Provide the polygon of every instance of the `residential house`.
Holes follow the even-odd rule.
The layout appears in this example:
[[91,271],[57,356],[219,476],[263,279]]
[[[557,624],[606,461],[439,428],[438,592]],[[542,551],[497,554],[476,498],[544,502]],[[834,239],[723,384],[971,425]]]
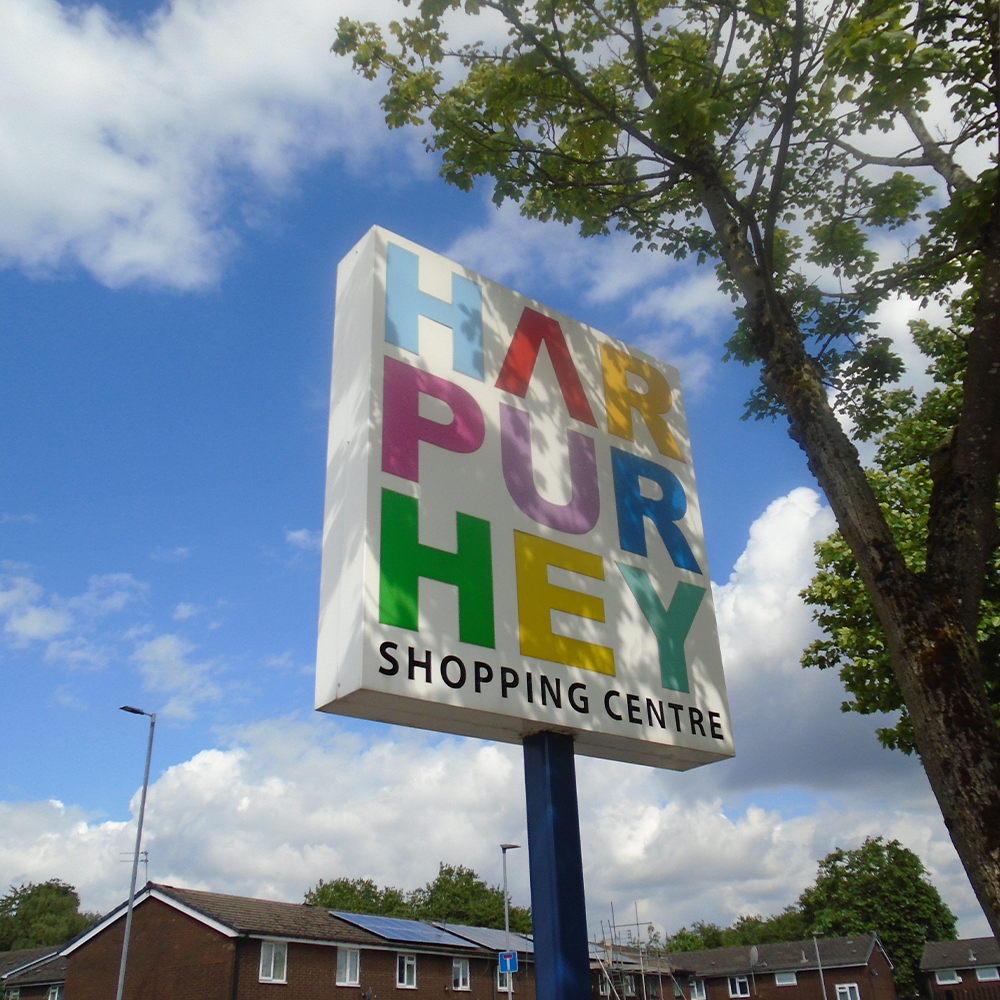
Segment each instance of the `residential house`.
[[650,1000],[675,997],[684,1000],[863,1000],[896,1000],[891,964],[876,934],[849,937],[667,954],[653,957],[634,948],[615,947],[594,982],[592,993],[618,1000]]
[[0,995],[7,1000],[63,1000],[66,965],[66,959],[60,955],[58,949],[49,946],[37,948],[0,953]]
[[1000,1000],[1000,947],[994,937],[926,943],[921,962],[921,970],[926,976],[931,1000]]
[[[261,900],[148,883],[135,899],[124,1000],[377,1000],[438,1000],[444,991],[468,995],[470,1000],[498,1000],[497,950],[483,945],[485,929],[451,927],[416,921],[335,912],[309,905]],[[124,932],[125,908],[123,904],[62,950],[67,962],[64,1000],[106,1000],[115,993]],[[535,1000],[526,942],[515,934],[515,946],[522,954],[523,970],[512,978],[517,1000]]]

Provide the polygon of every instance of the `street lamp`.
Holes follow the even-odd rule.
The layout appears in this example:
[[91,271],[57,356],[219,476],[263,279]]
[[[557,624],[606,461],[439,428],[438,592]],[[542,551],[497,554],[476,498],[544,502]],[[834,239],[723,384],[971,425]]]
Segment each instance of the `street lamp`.
[[116,999],[122,1000],[126,970],[135,894],[145,805],[147,792],[156,715],[131,706],[121,706],[120,710],[136,715],[149,716],[150,723],[144,775],[130,887]]
[[[507,867],[506,854],[508,850],[519,849],[521,845],[508,843],[499,845],[502,851],[503,867],[504,915],[505,917],[505,952],[510,952],[509,903],[507,883]],[[512,983],[511,972],[507,971],[507,990],[508,1000],[512,999]]]

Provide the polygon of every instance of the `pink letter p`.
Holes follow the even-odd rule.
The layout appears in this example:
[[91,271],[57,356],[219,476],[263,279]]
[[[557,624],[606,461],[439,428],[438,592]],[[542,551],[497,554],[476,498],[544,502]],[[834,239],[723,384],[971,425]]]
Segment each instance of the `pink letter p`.
[[[389,357],[384,357],[382,470],[413,482],[419,482],[419,442],[423,441],[456,453],[472,453],[482,445],[485,434],[484,418],[475,398],[458,385]],[[444,424],[419,416],[419,397],[421,393],[440,399],[452,410],[452,423]]]

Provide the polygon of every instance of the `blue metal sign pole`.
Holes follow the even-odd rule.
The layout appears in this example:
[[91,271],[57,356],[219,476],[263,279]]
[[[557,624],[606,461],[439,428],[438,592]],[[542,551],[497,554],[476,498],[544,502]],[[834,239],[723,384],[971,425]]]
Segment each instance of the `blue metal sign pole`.
[[590,997],[589,958],[573,740],[571,736],[542,731],[523,740],[536,993],[538,1000],[586,1000]]

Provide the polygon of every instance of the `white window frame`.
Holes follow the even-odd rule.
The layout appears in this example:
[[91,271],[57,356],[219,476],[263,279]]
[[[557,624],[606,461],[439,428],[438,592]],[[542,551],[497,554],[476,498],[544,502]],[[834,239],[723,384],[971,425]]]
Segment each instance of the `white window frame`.
[[623,976],[623,993],[625,997],[636,997],[635,975],[627,974]]
[[797,986],[797,973],[794,971],[789,972],[778,972],[774,973],[775,983],[777,987]]
[[[259,970],[259,981],[263,983],[276,983],[283,984],[287,983],[287,941],[261,941],[261,948]],[[275,976],[275,955],[281,955],[281,972]]]
[[599,986],[598,991],[600,996],[607,997],[611,996],[611,987],[609,978],[606,972],[601,971],[599,981]]
[[705,979],[692,979],[690,982],[690,996],[691,1000],[707,1000],[707,993]]
[[[396,989],[417,989],[416,964],[416,954],[412,953],[397,953]],[[411,978],[410,972],[412,972],[412,982],[407,981]]]
[[[497,969],[497,991],[504,994],[508,993],[508,985],[507,983],[508,977],[513,975],[501,971],[498,964]],[[516,981],[512,977],[510,992],[516,992]]]
[[728,976],[729,998],[745,998],[750,997],[750,988],[749,977],[745,976]]
[[[55,984],[50,986],[48,991],[46,1000],[63,1000],[63,984]],[[20,991],[18,987],[18,998]]]
[[860,991],[857,983],[842,983],[836,985],[836,1000],[860,1000]]
[[453,958],[452,983],[452,987],[454,991],[471,991],[471,981],[470,962],[468,958]]
[[943,969],[935,972],[935,982],[939,985],[954,985],[963,982],[962,978],[958,973],[956,969]]
[[360,987],[360,949],[337,947],[337,963],[335,985],[345,987]]
[[976,969],[977,982],[994,982],[1000,980],[1000,967],[996,966],[983,966]]

